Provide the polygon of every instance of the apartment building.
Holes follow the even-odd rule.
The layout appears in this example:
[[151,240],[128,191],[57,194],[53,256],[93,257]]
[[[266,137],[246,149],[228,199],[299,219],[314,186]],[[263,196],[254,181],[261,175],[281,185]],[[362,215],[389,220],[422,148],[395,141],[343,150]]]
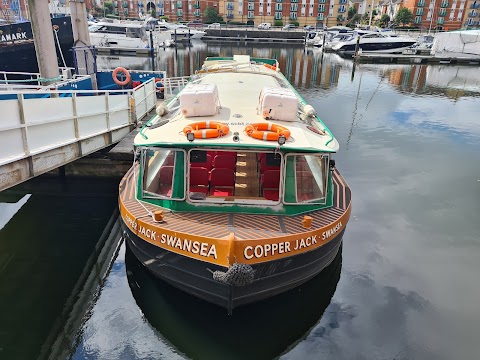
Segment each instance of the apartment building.
[[467,0],[404,0],[403,6],[411,10],[414,16],[414,24],[422,28],[427,29],[452,30],[462,28],[463,20],[468,12]]
[[276,21],[282,21],[283,25],[292,22],[298,22],[300,26],[308,25],[327,26],[337,25],[340,21],[336,20],[343,17],[346,21],[349,4],[349,0],[221,0],[213,1],[183,0],[173,1],[163,0],[165,10],[164,15],[169,17],[171,21],[198,19],[202,20],[204,10],[208,5],[217,8],[219,14],[226,21],[232,21],[258,25],[263,22],[268,22],[273,24]]

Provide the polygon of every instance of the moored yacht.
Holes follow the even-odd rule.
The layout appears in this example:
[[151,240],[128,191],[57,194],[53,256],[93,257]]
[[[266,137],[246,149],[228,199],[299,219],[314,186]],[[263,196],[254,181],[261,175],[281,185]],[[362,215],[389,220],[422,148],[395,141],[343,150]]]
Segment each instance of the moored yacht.
[[145,48],[149,47],[148,36],[144,25],[140,22],[120,22],[100,21],[89,26],[90,40],[91,44],[95,46],[102,47],[131,48],[131,49],[138,48]]
[[305,102],[279,70],[278,62],[273,59],[258,59],[238,55],[231,58],[207,58],[203,66],[177,96],[157,109],[158,114],[144,126],[134,140],[136,150],[135,163],[120,183],[119,205],[128,246],[145,267],[160,278],[192,295],[226,308],[231,312],[233,308],[267,298],[291,289],[315,276],[334,259],[339,250],[350,214],[351,192],[336,167],[332,156],[339,148],[338,142],[310,105]]
[[[373,32],[360,36],[359,48],[364,52],[391,53],[401,53],[416,43],[416,40],[412,38],[395,36],[378,32]],[[357,41],[357,37],[352,35],[350,38],[339,42],[332,46],[332,50],[347,55],[352,55],[355,51]]]

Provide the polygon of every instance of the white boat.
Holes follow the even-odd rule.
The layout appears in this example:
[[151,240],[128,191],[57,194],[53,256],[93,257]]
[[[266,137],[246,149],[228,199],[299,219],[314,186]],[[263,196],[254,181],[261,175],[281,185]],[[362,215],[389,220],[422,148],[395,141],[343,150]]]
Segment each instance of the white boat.
[[438,33],[435,37],[431,52],[436,57],[446,57],[473,58],[480,59],[480,30],[460,30],[458,31],[454,31],[442,33]]
[[147,32],[144,25],[140,22],[115,22],[101,21],[89,26],[90,40],[92,45],[99,47],[106,47],[129,48],[133,49],[138,48],[146,48],[150,46],[148,40]]
[[179,41],[190,39],[200,39],[207,35],[205,31],[198,30],[190,28],[184,25],[176,24],[165,22],[158,21],[158,22],[155,28],[158,31],[170,31],[172,39]]
[[[377,32],[373,32],[360,36],[359,48],[364,52],[389,53],[401,53],[416,43],[415,39],[408,37],[403,37],[393,36]],[[352,55],[355,51],[357,40],[357,36],[352,35],[352,36],[345,40],[339,42],[332,46],[332,50],[345,55]]]
[[314,46],[318,46],[315,44],[319,44],[321,45],[323,41],[323,31],[311,31],[306,34],[306,45]]

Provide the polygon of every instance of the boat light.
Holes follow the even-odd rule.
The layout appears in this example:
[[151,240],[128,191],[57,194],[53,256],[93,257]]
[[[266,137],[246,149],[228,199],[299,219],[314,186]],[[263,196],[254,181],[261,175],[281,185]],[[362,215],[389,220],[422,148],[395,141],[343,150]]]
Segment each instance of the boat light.
[[192,132],[188,132],[186,135],[187,139],[189,142],[193,142],[194,140],[194,133]]
[[234,132],[233,139],[234,142],[238,142],[239,140],[239,134],[238,132]]
[[280,145],[284,145],[286,141],[286,137],[284,135],[280,135],[278,138],[278,144]]

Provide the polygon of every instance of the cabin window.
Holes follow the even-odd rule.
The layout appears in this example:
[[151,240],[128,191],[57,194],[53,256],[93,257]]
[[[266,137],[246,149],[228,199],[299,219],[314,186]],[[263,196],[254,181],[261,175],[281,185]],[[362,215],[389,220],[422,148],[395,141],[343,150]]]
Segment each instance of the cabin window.
[[144,198],[156,198],[184,200],[184,152],[180,150],[162,149],[156,149],[148,148],[143,150],[143,177],[142,181]]
[[188,157],[188,199],[193,202],[229,203],[258,205],[263,203],[270,204],[280,203],[280,193],[282,186],[281,177],[283,160],[282,155],[271,152],[258,152],[239,150],[235,151],[209,150],[190,150]]
[[285,181],[287,192],[285,193],[284,202],[290,204],[325,204],[327,197],[328,171],[329,161],[329,156],[325,154],[320,155],[318,154],[313,155],[299,154],[289,154],[286,158],[287,167],[286,172]]

